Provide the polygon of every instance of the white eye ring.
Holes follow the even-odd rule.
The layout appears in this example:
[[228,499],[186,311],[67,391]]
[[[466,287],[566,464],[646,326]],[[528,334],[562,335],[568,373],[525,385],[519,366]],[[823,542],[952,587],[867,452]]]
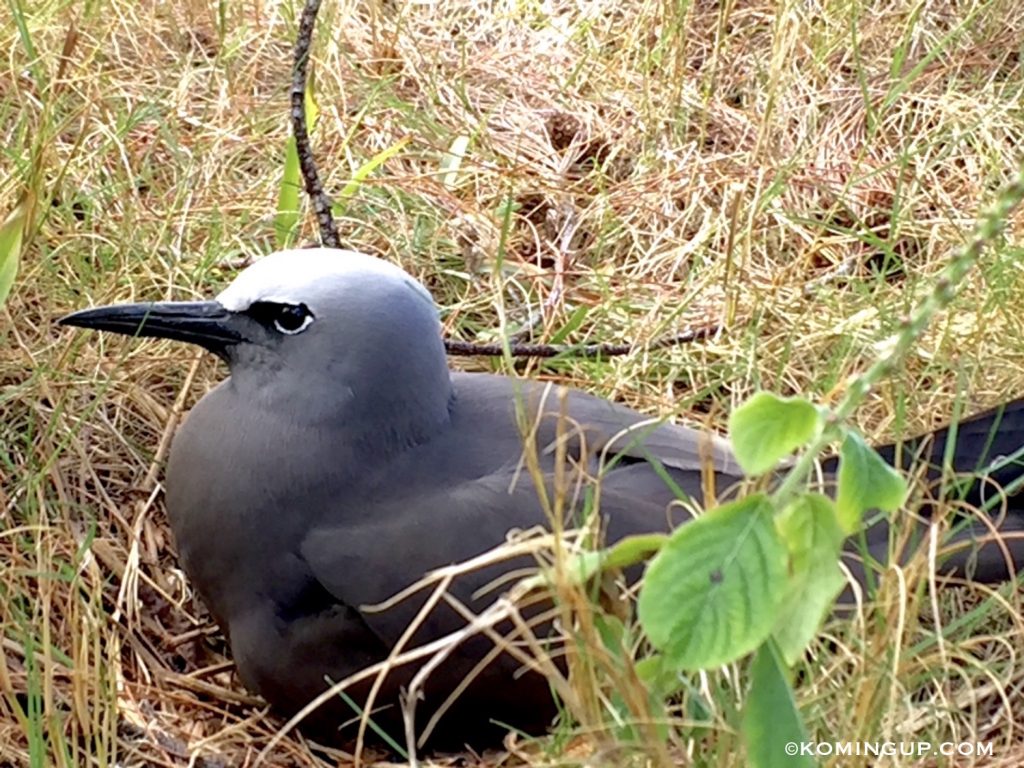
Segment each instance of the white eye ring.
[[302,324],[298,328],[292,329],[285,329],[278,320],[274,319],[274,328],[285,335],[295,335],[301,333],[312,323],[314,319],[311,315],[308,315],[303,318]]
[[296,335],[302,332],[312,324],[314,317],[303,304],[298,306],[287,306],[287,309],[301,309],[304,313],[301,320],[301,324],[296,327],[286,327],[282,323],[280,317],[274,317],[273,322],[274,328],[279,332],[286,335]]

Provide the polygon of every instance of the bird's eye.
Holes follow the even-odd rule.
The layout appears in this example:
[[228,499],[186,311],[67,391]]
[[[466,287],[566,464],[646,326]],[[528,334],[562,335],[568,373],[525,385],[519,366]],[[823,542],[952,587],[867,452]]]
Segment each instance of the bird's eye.
[[273,318],[274,328],[285,335],[295,335],[305,330],[314,320],[313,315],[305,304],[294,305],[290,304],[279,304]]
[[305,304],[301,303],[296,304],[273,301],[255,301],[244,312],[268,330],[273,330],[286,335],[295,335],[305,330],[315,320],[315,316]]

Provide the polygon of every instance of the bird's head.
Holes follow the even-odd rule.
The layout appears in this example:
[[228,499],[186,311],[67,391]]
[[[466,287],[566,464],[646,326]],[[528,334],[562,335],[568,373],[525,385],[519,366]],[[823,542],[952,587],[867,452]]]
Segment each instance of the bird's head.
[[270,402],[294,396],[296,388],[313,389],[343,400],[344,396],[385,401],[389,393],[408,400],[409,394],[398,390],[414,387],[449,389],[448,373],[436,306],[427,290],[404,270],[383,260],[357,252],[325,248],[279,251],[252,264],[213,300],[196,302],[161,302],[111,305],[76,312],[60,319],[61,324],[144,337],[166,338],[200,345],[228,362],[234,382]]

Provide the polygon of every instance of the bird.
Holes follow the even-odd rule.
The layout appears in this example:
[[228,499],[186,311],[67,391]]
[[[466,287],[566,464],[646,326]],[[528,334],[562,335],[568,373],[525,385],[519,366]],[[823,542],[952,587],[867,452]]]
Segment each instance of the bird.
[[[726,439],[707,430],[656,420],[604,398],[534,380],[449,369],[438,308],[427,289],[403,269],[381,258],[335,248],[281,250],[251,263],[214,300],[123,304],[81,310],[59,319],[62,325],[197,344],[225,361],[230,374],[197,402],[175,434],[166,469],[166,508],[180,560],[189,579],[226,635],[241,681],[286,717],[296,714],[331,685],[387,658],[424,606],[425,596],[380,605],[437,569],[471,560],[505,542],[510,531],[549,527],[552,494],[563,493],[571,523],[596,510],[606,542],[632,534],[671,530],[693,514],[681,496],[700,504],[725,497],[744,480]],[[481,665],[494,646],[482,635],[462,643],[426,678],[417,716],[440,715],[426,743],[435,749],[496,744],[510,727],[541,734],[558,711],[547,681],[506,652]],[[953,468],[969,472],[1024,445],[1023,400],[958,424]],[[351,739],[354,714],[368,703],[372,677],[347,688],[348,702],[334,695],[306,717],[299,726],[321,740]],[[388,733],[402,734],[401,697],[420,667],[412,663],[389,670],[373,701],[372,720]],[[451,596],[479,614],[496,598],[483,588],[525,560],[467,570],[448,586]],[[466,618],[443,600],[422,619],[405,647],[421,646],[465,627]],[[982,545],[952,564],[982,581],[1000,581],[1013,575],[1001,548]],[[880,448],[889,462],[909,466],[908,456],[923,454],[937,474],[951,434],[948,429],[916,442]],[[884,522],[873,537],[879,558],[885,558],[888,536]],[[1012,509],[1005,529],[1021,529],[1019,508]],[[598,503],[583,489],[599,477]],[[1024,563],[1020,546],[1011,553]]]

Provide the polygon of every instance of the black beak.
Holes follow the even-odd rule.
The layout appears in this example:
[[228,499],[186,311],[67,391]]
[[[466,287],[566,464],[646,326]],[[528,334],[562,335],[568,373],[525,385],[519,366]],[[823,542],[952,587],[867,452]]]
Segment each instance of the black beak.
[[164,338],[196,344],[222,357],[228,347],[244,340],[243,331],[245,320],[215,301],[200,302],[172,302],[113,305],[84,310],[67,315],[57,322],[61,324],[134,336]]

